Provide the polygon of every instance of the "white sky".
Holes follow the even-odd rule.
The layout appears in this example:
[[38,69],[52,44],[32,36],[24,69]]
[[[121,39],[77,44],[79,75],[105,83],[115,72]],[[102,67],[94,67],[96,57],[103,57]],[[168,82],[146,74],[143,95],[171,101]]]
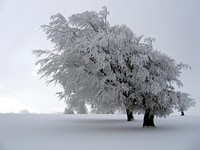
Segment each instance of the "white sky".
[[199,101],[200,97],[199,92],[200,78],[200,54],[199,50],[200,46],[200,0],[0,0],[0,75],[0,112],[17,112],[23,109],[27,109],[31,112],[46,113],[63,112],[65,106],[64,102],[59,100],[55,94],[60,90],[58,87],[50,86],[45,86],[45,80],[40,80],[38,76],[35,73],[34,64],[36,60],[31,51],[35,49],[47,49],[51,47],[51,43],[47,41],[45,35],[42,30],[39,29],[41,25],[48,24],[50,16],[57,13],[63,14],[66,18],[75,13],[81,12],[89,10],[99,11],[102,6],[107,6],[108,10],[110,11],[109,20],[111,24],[125,24],[131,28],[137,35],[142,35],[156,38],[155,47],[179,62],[188,63],[192,68],[192,70],[184,71],[182,75],[182,79],[184,86],[181,90],[191,94],[191,97],[195,99],[197,103],[196,107],[187,113],[200,114],[200,106]]

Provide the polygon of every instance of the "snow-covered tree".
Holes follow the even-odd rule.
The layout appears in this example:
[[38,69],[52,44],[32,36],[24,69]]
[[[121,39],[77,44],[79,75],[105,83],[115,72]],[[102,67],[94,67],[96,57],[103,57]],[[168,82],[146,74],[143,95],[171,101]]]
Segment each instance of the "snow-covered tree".
[[162,117],[167,115],[172,112],[172,109],[175,104],[173,97],[174,90],[173,83],[177,83],[177,85],[181,85],[179,78],[181,69],[188,66],[181,64],[177,64],[174,60],[158,51],[154,50],[153,43],[154,39],[148,38],[142,40],[142,36],[137,36],[125,25],[119,25],[111,26],[107,19],[109,13],[105,6],[99,13],[92,11],[88,11],[73,15],[67,20],[60,14],[53,15],[49,24],[42,26],[48,38],[54,45],[53,50],[35,50],[34,54],[39,58],[36,64],[40,66],[39,73],[44,77],[50,78],[47,82],[54,82],[59,84],[63,87],[63,91],[59,93],[60,98],[65,100],[70,109],[81,112],[87,103],[95,110],[99,110],[102,112],[115,111],[122,107],[126,107],[128,120],[133,119],[132,112],[137,112],[145,114],[143,126],[154,126],[153,119],[154,115]]
[[64,114],[75,114],[74,111],[69,108],[65,108],[64,110]]
[[179,87],[183,85],[182,84],[179,78],[180,77],[181,69],[185,68],[189,68],[189,66],[181,63],[182,64],[177,64],[174,59],[171,58],[166,55],[161,53],[161,52],[153,50],[148,56],[149,59],[145,66],[148,69],[149,75],[146,79],[142,86],[143,91],[142,94],[143,98],[142,99],[143,111],[145,111],[144,121],[143,126],[154,126],[154,122],[153,121],[154,115],[161,117],[166,117],[166,115],[168,115],[173,112],[173,109],[176,103],[176,99],[174,95],[175,91],[174,84],[178,85]]
[[[47,77],[51,77],[50,82],[55,81],[63,86],[64,91],[60,93],[60,98],[65,98],[67,104],[75,106],[73,103],[77,104],[78,102],[83,100],[91,104],[95,108],[100,107],[104,109],[108,109],[114,110],[127,102],[120,99],[129,92],[125,90],[130,87],[127,84],[126,78],[130,75],[129,80],[133,80],[133,74],[130,72],[135,72],[135,76],[140,77],[139,72],[133,71],[133,66],[132,64],[138,60],[138,64],[134,66],[138,66],[146,59],[140,56],[139,46],[137,51],[137,44],[139,45],[139,38],[135,36],[129,28],[124,25],[122,26],[116,26],[110,27],[107,21],[107,15],[109,14],[106,8],[104,6],[103,10],[98,13],[94,12],[86,12],[79,14],[72,15],[68,22],[60,13],[51,17],[51,22],[47,25],[43,26],[48,38],[56,47],[52,50],[37,50],[33,52],[40,58],[37,62],[40,66],[39,73]],[[133,51],[134,47],[135,46],[135,52]],[[43,54],[44,58],[41,58]],[[136,55],[132,54],[136,53]],[[106,111],[108,110],[101,110]]]
[[191,96],[187,93],[181,92],[176,92],[177,97],[177,101],[176,108],[180,113],[181,111],[181,116],[182,116],[186,115],[183,113],[188,110],[191,106],[195,106],[195,104],[194,99],[193,99],[188,96]]

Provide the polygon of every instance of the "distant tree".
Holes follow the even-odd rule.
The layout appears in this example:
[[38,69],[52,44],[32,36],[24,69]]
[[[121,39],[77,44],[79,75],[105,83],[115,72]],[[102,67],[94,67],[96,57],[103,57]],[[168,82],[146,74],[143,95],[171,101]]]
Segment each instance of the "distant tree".
[[177,101],[176,108],[180,113],[181,111],[181,116],[184,116],[185,114],[184,112],[188,110],[191,106],[195,106],[195,104],[194,99],[193,99],[189,97],[190,95],[188,93],[176,92],[177,96]]
[[21,114],[30,114],[30,112],[28,110],[24,109],[18,112]]
[[65,114],[75,114],[74,111],[69,108],[65,108],[64,113]]
[[147,38],[142,41],[142,36],[137,36],[125,25],[119,25],[111,26],[107,20],[108,12],[105,6],[99,13],[92,11],[88,11],[78,14],[74,14],[67,20],[60,14],[53,15],[49,24],[41,26],[46,33],[47,37],[54,45],[54,49],[50,50],[36,50],[32,52],[39,58],[36,63],[40,68],[38,73],[45,77],[50,78],[49,82],[54,82],[59,84],[63,87],[63,91],[58,93],[60,98],[65,100],[70,109],[80,112],[85,112],[85,105],[88,104],[95,110],[99,112],[114,112],[119,109],[125,107],[127,114],[127,121],[133,120],[132,112],[145,113],[143,126],[154,126],[153,119],[154,115],[162,117],[170,114],[175,103],[175,99],[173,99],[174,88],[172,83],[175,82],[179,86],[183,85],[179,79],[181,69],[188,65],[178,64],[171,58],[153,49],[153,38]]

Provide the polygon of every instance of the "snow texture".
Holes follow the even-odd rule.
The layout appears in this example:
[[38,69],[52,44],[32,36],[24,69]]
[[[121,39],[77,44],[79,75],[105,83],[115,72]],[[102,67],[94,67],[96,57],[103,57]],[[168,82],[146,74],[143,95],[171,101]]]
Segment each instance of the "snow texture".
[[141,116],[135,116],[135,120],[131,122],[126,122],[126,116],[117,114],[113,115],[48,115],[26,114],[0,114],[0,150],[73,150],[81,150],[79,149],[88,150],[120,150],[124,149],[147,150],[200,150],[199,136],[200,137],[200,116],[188,116],[184,117],[176,116],[172,116],[165,119],[155,119],[157,127],[153,128],[149,127],[141,128],[142,120]]

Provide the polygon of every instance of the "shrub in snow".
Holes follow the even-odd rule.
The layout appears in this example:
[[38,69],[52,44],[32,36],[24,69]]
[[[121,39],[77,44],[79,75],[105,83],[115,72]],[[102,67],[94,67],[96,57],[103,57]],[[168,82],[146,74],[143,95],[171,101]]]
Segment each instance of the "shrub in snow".
[[35,50],[34,54],[39,58],[36,64],[40,67],[38,74],[49,78],[48,82],[54,82],[59,84],[63,87],[63,91],[58,93],[60,98],[65,100],[70,109],[80,112],[85,112],[86,104],[91,105],[92,109],[104,112],[110,111],[114,112],[123,107],[127,110],[127,120],[133,120],[132,112],[144,113],[144,126],[154,126],[153,120],[155,115],[160,117],[164,117],[173,112],[173,109],[176,104],[174,84],[175,83],[179,86],[183,86],[179,78],[182,68],[188,68],[188,66],[183,64],[177,64],[175,60],[158,51],[153,48],[154,38],[147,38],[142,41],[142,36],[137,36],[125,25],[117,25],[111,26],[107,19],[109,13],[105,6],[99,13],[92,11],[88,11],[72,15],[67,19],[60,14],[53,15],[49,24],[42,26],[48,38],[54,45],[53,50]]

